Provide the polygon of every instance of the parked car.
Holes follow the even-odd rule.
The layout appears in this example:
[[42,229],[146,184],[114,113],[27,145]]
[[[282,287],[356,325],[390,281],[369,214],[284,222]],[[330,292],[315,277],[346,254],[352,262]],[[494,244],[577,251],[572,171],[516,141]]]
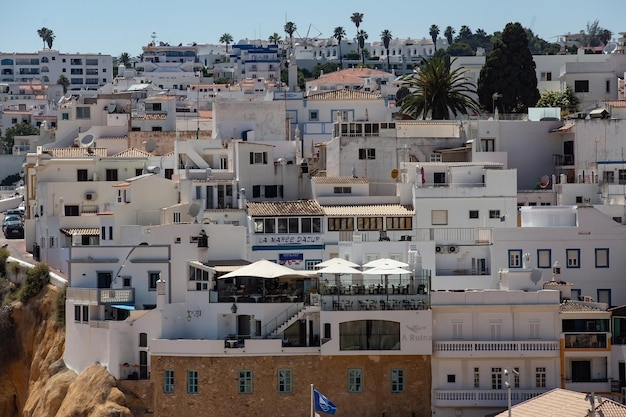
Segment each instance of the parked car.
[[24,238],[24,228],[23,224],[22,217],[18,215],[6,215],[3,221],[2,229],[5,237],[8,238]]
[[8,209],[5,214],[5,216],[17,215],[23,218],[24,212],[18,208],[14,208],[16,209]]

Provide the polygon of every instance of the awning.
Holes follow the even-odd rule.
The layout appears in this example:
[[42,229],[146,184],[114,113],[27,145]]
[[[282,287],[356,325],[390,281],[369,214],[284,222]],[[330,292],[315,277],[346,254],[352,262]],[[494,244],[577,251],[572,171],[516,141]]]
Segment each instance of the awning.
[[124,305],[116,304],[112,304],[111,307],[120,309],[130,311],[135,310],[135,307],[131,305]]
[[100,232],[101,231],[97,228],[61,228],[60,230],[64,235],[69,236],[81,235],[84,236],[99,236]]

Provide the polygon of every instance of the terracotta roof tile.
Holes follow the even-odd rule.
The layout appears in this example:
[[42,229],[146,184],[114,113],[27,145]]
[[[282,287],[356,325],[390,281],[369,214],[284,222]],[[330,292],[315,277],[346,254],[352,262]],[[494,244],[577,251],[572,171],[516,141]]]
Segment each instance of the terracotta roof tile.
[[42,152],[51,156],[54,158],[75,158],[92,157],[96,156],[103,157],[107,156],[107,148],[95,148],[73,147],[68,147],[66,148],[44,148]]
[[151,154],[142,150],[135,148],[130,148],[125,150],[114,155],[112,156],[117,157],[129,157],[133,158],[144,157],[149,157],[152,155]]
[[580,302],[572,301],[566,301],[560,305],[560,312],[605,312],[599,308],[589,304]]
[[367,178],[363,177],[340,177],[332,176],[328,177],[324,176],[313,176],[312,181],[317,184],[368,184]]
[[318,92],[311,94],[307,96],[307,100],[315,101],[328,100],[382,100],[381,94],[349,89],[341,89],[339,90],[335,90],[322,92]]
[[324,212],[320,205],[314,200],[303,200],[301,201],[267,202],[247,202],[248,213],[249,215],[258,217],[263,216],[283,216],[310,215],[323,216]]
[[79,235],[88,236],[99,236],[100,232],[101,231],[97,228],[61,228],[60,230],[64,235],[69,236]]
[[406,206],[398,204],[389,204],[383,205],[354,205],[332,206],[323,206],[322,208],[327,216],[413,216],[415,212],[412,206]]

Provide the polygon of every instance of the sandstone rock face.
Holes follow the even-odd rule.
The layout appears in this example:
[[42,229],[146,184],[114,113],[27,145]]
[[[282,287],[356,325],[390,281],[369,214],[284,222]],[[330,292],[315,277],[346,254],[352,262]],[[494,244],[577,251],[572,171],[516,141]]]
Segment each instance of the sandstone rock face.
[[[88,417],[130,417],[134,415],[126,404],[132,402],[133,407],[142,408],[140,404],[136,404],[136,398],[126,399],[126,395],[117,387],[117,382],[107,371],[105,367],[95,364],[78,375],[66,367],[62,359],[64,349],[65,331],[55,323],[55,303],[59,289],[53,286],[49,286],[26,305],[15,303],[6,309],[3,321],[0,326],[7,326],[6,317],[10,317],[13,327],[12,336],[0,340],[0,359],[0,372],[3,376],[0,380],[0,417]],[[5,335],[11,333],[2,329]]]

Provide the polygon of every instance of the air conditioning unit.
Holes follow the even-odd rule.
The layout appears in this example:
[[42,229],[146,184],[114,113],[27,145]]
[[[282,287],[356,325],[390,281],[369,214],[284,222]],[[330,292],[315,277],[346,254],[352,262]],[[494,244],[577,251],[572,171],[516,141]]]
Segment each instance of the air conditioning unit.
[[96,200],[97,197],[95,192],[86,192],[85,197],[85,199],[90,201],[92,200]]
[[458,246],[448,246],[447,250],[449,254],[450,253],[458,253],[459,249]]
[[444,251],[444,247],[442,246],[436,246],[435,250],[437,254],[438,253],[443,253]]
[[594,298],[591,296],[583,296],[582,299],[582,301],[587,302],[594,302]]

